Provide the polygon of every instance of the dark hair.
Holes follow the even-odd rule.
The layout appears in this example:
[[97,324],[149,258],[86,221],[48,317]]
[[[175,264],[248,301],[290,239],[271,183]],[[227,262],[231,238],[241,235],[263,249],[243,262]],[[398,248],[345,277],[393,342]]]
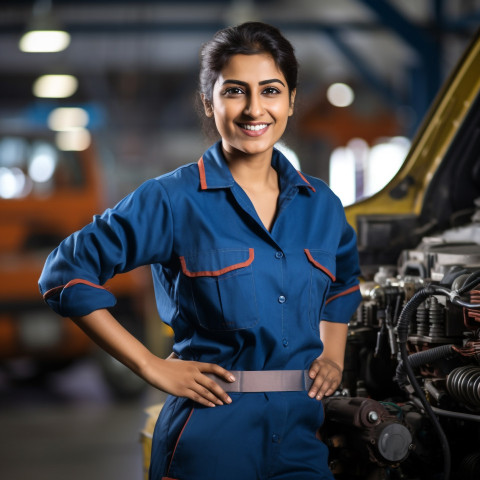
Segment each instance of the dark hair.
[[265,53],[269,54],[285,77],[290,94],[297,86],[298,63],[292,45],[281,33],[276,27],[260,22],[247,22],[236,26],[228,27],[217,32],[211,40],[204,44],[200,52],[200,62],[199,85],[200,93],[204,95],[206,100],[212,102],[213,88],[222,69],[233,55],[239,54],[250,55]]

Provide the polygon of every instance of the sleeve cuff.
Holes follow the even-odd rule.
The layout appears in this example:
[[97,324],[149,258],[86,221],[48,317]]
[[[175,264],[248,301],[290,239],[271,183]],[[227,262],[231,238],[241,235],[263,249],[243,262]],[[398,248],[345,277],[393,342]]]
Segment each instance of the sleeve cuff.
[[361,296],[358,284],[339,293],[333,295],[326,300],[326,305],[322,315],[322,320],[339,323],[348,323],[361,301]]
[[103,287],[86,282],[78,281],[73,281],[66,285],[49,290],[44,294],[44,298],[47,303],[55,312],[64,317],[83,316],[99,309],[113,307],[116,303],[116,299],[114,295]]

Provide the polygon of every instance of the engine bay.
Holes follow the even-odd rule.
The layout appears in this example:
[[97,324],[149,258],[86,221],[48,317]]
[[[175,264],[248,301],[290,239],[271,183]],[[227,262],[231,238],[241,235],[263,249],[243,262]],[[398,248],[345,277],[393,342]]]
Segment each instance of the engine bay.
[[471,218],[471,222],[433,236],[423,237],[417,247],[402,251],[396,265],[382,265],[361,284],[362,302],[350,324],[342,386],[334,395],[324,401],[326,421],[320,433],[330,450],[330,467],[337,480],[367,480],[391,479],[422,480],[427,479],[476,480],[480,477],[480,203],[476,202],[477,210]]

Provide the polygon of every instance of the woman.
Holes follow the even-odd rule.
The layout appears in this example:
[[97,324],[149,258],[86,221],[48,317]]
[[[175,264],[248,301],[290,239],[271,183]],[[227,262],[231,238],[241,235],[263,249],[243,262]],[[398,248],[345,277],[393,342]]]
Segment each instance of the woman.
[[[70,317],[100,345],[155,387],[170,394],[158,420],[153,438],[150,478],[190,480],[317,479],[333,479],[327,463],[328,451],[316,433],[323,420],[322,398],[333,393],[341,381],[348,322],[359,302],[356,242],[354,232],[346,222],[342,205],[322,181],[299,173],[274,146],[283,133],[294,106],[298,67],[292,46],[274,26],[251,22],[219,31],[201,50],[200,92],[206,116],[213,119],[221,138],[200,160],[143,184],[125,199],[66,240],[49,256],[39,286],[47,302],[60,314]],[[120,326],[107,310],[116,300],[101,285],[112,276],[144,264],[151,264],[159,315],[175,332],[174,354],[166,359],[158,358]]]

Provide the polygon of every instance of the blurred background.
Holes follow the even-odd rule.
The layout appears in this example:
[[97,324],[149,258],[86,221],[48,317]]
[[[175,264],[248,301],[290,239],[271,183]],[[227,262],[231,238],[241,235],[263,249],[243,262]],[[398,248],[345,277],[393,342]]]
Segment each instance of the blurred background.
[[[326,180],[346,206],[381,189],[401,166],[414,135],[435,96],[480,24],[480,0],[420,0],[409,2],[398,0],[243,0],[222,1],[4,0],[0,5],[0,475],[2,479],[138,480],[142,479],[142,449],[139,439],[146,417],[145,409],[163,400],[162,395],[141,383],[113,360],[97,350],[73,324],[50,313],[39,297],[37,280],[48,252],[62,239],[91,220],[92,215],[103,211],[145,180],[197,159],[210,144],[201,131],[201,120],[196,110],[198,50],[219,28],[255,19],[277,25],[294,44],[301,67],[295,112],[281,147],[304,172]],[[149,271],[141,269],[115,278],[109,286],[118,298],[117,313],[126,326],[160,355],[168,355],[172,333],[162,325],[153,307]]]

